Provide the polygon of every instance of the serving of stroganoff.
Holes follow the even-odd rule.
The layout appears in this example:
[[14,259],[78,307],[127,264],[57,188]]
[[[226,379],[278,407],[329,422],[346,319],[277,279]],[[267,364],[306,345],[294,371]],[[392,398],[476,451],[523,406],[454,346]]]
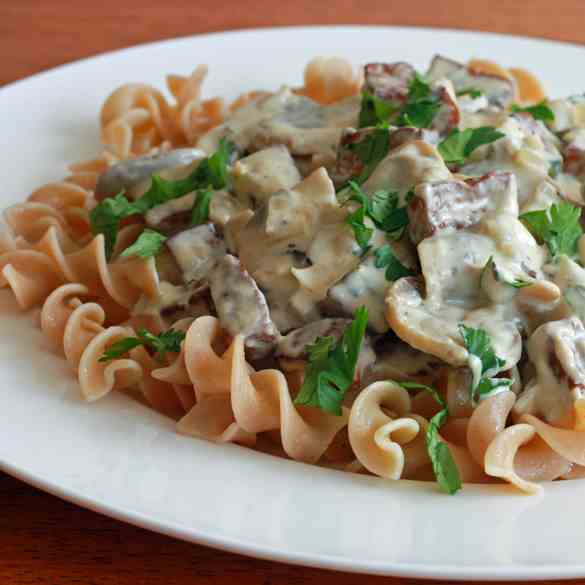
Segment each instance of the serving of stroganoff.
[[435,480],[447,493],[456,493],[464,482],[508,482],[529,494],[540,490],[540,482],[585,476],[585,240],[581,220],[585,179],[585,97],[548,100],[533,75],[475,59],[465,65],[436,55],[425,74],[402,62],[369,63],[358,73],[344,60],[317,58],[306,67],[304,87],[246,93],[229,106],[220,98],[203,99],[200,91],[207,69],[200,67],[190,77],[168,76],[173,103],[151,86],[130,83],[114,91],[101,111],[103,156],[74,166],[66,180],[44,186],[4,212],[7,228],[0,242],[0,284],[10,287],[23,310],[41,304],[41,328],[78,374],[82,396],[89,402],[123,389],[176,421],[180,433],[219,442],[232,442],[304,462],[393,479]]

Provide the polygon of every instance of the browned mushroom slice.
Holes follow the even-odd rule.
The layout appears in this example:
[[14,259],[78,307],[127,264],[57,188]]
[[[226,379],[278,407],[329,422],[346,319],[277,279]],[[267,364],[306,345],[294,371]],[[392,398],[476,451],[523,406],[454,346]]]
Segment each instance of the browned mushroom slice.
[[585,329],[580,319],[574,316],[563,320],[549,322],[539,327],[531,336],[528,343],[528,354],[536,370],[536,377],[528,384],[526,389],[521,395],[514,409],[518,413],[529,413],[543,418],[551,424],[561,426],[572,426],[574,422],[574,409],[576,401],[585,401]]
[[227,249],[224,241],[218,237],[215,227],[212,223],[206,223],[181,232],[167,240],[167,244],[174,256],[183,274],[183,280],[187,282],[204,280],[217,259],[225,254]]
[[490,105],[500,108],[506,108],[514,101],[516,94],[516,87],[513,80],[505,77],[501,77],[486,74],[472,73],[465,65],[438,55],[433,58],[426,76],[432,81],[436,81],[447,78],[452,82],[456,92],[466,90],[471,88],[481,90],[486,96]]
[[259,359],[270,354],[276,346],[280,334],[272,321],[266,299],[254,280],[235,257],[230,255],[225,255],[215,263],[208,276],[211,295],[221,324],[230,334],[234,336],[239,334],[245,337],[246,352],[250,359]]
[[394,102],[403,103],[407,100],[409,91],[409,85],[415,75],[416,71],[410,64],[402,62],[395,63],[370,63],[365,65],[364,70],[364,89],[370,93],[384,100]]
[[441,135],[445,135],[458,126],[460,121],[460,111],[452,84],[448,81],[442,80],[433,85],[433,92],[439,100],[440,107],[432,122],[431,127]]
[[96,199],[101,200],[105,198],[112,197],[123,191],[127,192],[133,188],[146,181],[154,174],[175,167],[184,167],[203,158],[205,154],[202,150],[191,148],[186,148],[158,154],[120,161],[114,164],[104,173],[98,179],[95,192]]
[[408,207],[410,239],[416,244],[440,232],[460,230],[478,223],[489,210],[496,210],[517,215],[516,181],[512,173],[495,171],[482,177],[465,181],[458,180],[442,181],[432,183],[428,182],[418,185],[415,190],[415,196],[410,202]]
[[585,129],[578,129],[568,133],[564,138],[566,144],[563,149],[564,165],[564,171],[576,177],[582,181],[585,181]]

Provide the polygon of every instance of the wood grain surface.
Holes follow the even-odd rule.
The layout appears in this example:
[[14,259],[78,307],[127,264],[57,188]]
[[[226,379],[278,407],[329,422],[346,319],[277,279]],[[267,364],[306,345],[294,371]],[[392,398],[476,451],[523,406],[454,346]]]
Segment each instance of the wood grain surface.
[[[380,24],[417,25],[472,29],[537,36],[585,43],[585,2],[581,0],[487,0],[481,3],[464,0],[439,0],[422,2],[350,0],[299,0],[283,2],[274,0],[162,0],[100,0],[91,2],[68,0],[0,0],[0,85],[65,62],[138,43],[179,36],[227,29],[294,24]],[[415,584],[415,580],[366,577],[295,567],[247,558],[181,542],[120,523],[61,501],[0,473],[0,585],[224,585],[329,584],[334,585]]]

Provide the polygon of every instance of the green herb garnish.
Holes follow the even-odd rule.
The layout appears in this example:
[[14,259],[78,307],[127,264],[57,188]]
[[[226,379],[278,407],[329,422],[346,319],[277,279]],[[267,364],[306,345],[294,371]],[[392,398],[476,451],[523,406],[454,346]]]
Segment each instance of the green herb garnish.
[[410,126],[420,128],[426,128],[430,127],[441,106],[441,102],[439,98],[432,94],[431,88],[429,83],[424,77],[416,72],[414,77],[409,84],[409,92],[407,100],[395,122],[396,126]]
[[156,361],[163,362],[167,352],[172,352],[176,353],[180,352],[181,343],[185,337],[185,333],[182,331],[171,329],[158,335],[154,335],[145,329],[139,329],[137,333],[137,337],[130,337],[124,338],[112,344],[97,361],[102,362],[107,362],[122,356],[135,347],[142,346],[149,348],[154,352]]
[[[92,231],[95,235],[103,234],[105,239],[106,258],[110,259],[114,249],[119,229],[120,220],[136,214],[144,214],[149,210],[170,200],[182,197],[191,192],[203,189],[220,189],[226,187],[228,180],[227,167],[231,153],[234,147],[222,138],[217,152],[207,158],[202,160],[196,169],[186,178],[174,181],[167,180],[157,175],[152,175],[150,189],[135,201],[129,201],[122,192],[115,197],[106,199],[99,203],[90,213],[90,222]],[[209,200],[201,212],[193,213],[199,217],[203,217],[206,209],[208,217]],[[199,198],[194,201],[197,207]]]
[[364,337],[368,319],[368,313],[366,307],[360,307],[355,313],[353,321],[345,328],[342,338],[336,342],[333,337],[319,337],[313,344],[306,346],[309,357],[302,386],[295,400],[295,404],[313,406],[333,415],[342,416],[342,404],[345,394],[353,383],[355,375],[355,370]]
[[365,90],[362,93],[362,98],[358,124],[360,128],[375,126],[381,123],[386,123],[399,110],[399,106],[392,102],[384,100]]
[[467,95],[471,97],[472,99],[476,99],[482,96],[485,93],[481,90],[476,88],[470,87],[469,87],[456,92],[456,96],[458,97],[467,96]]
[[534,119],[543,121],[544,122],[549,121],[553,122],[555,119],[554,113],[548,105],[545,99],[539,103],[533,106],[525,107],[521,107],[515,104],[512,105],[511,110],[514,113],[527,113],[531,115]]
[[579,239],[584,234],[580,223],[581,209],[567,202],[553,203],[548,210],[540,210],[523,213],[519,218],[526,224],[533,235],[546,244],[552,257],[555,258],[563,254],[573,258],[577,256]]
[[506,135],[502,133],[489,126],[472,128],[461,131],[457,129],[452,130],[448,136],[438,144],[438,150],[446,164],[463,164],[468,157],[478,148],[483,145],[491,143],[505,136]]
[[360,184],[365,182],[379,163],[385,158],[389,150],[389,134],[387,125],[378,125],[372,132],[363,137],[361,141],[351,144],[346,147],[359,158],[363,165],[362,172],[353,180]]
[[402,264],[397,258],[389,244],[386,244],[376,250],[374,264],[377,269],[385,269],[385,276],[388,281],[394,281],[403,277],[412,276],[413,272]]
[[145,229],[133,244],[124,250],[120,255],[123,257],[134,256],[138,256],[142,258],[146,258],[156,256],[160,251],[164,242],[166,241],[167,237],[157,231],[150,229]]
[[505,378],[496,378],[495,375],[505,366],[505,361],[497,356],[492,346],[490,338],[486,331],[480,328],[472,328],[460,323],[459,330],[465,346],[471,357],[470,362],[473,378],[471,392],[471,403],[476,405],[480,398],[485,398],[498,392],[511,385],[514,380]]
[[448,418],[449,414],[448,408],[445,402],[435,389],[422,384],[411,382],[403,382],[398,384],[408,390],[421,390],[428,393],[438,402],[442,409],[430,419],[425,438],[427,449],[438,484],[442,490],[449,494],[453,495],[462,488],[459,471],[448,446],[439,437],[439,431]]

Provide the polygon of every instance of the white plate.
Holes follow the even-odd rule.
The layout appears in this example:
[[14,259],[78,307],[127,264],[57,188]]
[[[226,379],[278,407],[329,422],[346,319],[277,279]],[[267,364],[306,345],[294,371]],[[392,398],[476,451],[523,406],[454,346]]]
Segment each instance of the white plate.
[[[12,475],[80,505],[138,525],[184,539],[265,558],[359,572],[458,579],[531,579],[585,576],[585,523],[581,514],[585,483],[578,481],[547,485],[543,497],[523,497],[507,487],[466,486],[455,498],[440,494],[434,484],[388,481],[330,471],[267,456],[235,446],[218,446],[174,434],[172,422],[118,394],[90,406],[80,400],[75,379],[64,361],[48,352],[32,315],[20,315],[7,292],[0,297],[0,467]],[[552,96],[582,91],[585,49],[565,44],[486,34],[402,28],[347,27],[341,28],[292,28],[216,34],[152,44],[93,58],[43,73],[0,90],[0,158],[2,166],[1,206],[20,200],[38,184],[64,176],[66,163],[94,155],[98,149],[97,115],[102,101],[119,83],[142,80],[162,86],[165,72],[189,73],[198,62],[211,65],[206,93],[233,97],[248,89],[299,83],[304,64],[315,55],[342,55],[358,64],[373,60],[407,60],[423,68],[436,51],[455,58],[488,57],[505,64],[527,67],[539,74]]]

